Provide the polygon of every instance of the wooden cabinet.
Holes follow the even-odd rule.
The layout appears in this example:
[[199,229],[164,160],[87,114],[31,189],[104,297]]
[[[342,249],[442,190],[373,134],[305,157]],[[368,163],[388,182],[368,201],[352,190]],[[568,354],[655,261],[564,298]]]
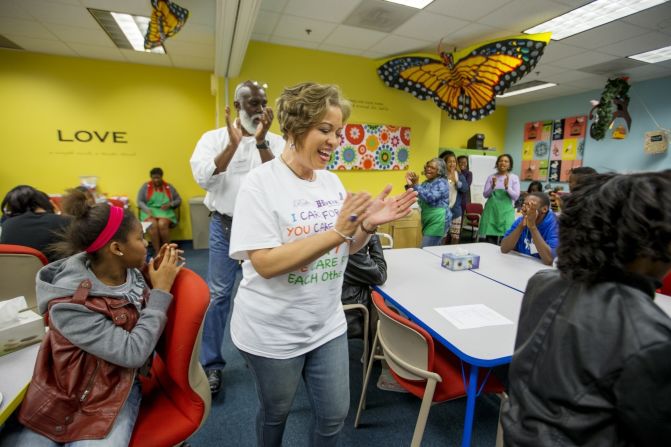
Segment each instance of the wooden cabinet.
[[422,236],[421,232],[420,213],[418,209],[414,209],[410,215],[392,222],[379,226],[378,231],[381,232],[390,234],[394,241],[394,248],[416,248],[420,247]]

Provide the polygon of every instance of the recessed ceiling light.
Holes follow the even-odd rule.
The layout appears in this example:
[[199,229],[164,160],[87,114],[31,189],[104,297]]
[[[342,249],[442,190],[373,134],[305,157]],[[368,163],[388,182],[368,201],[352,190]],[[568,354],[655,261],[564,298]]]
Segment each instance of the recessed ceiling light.
[[422,9],[424,8],[429,4],[433,2],[433,0],[385,0],[385,1],[402,5],[418,9]]
[[512,87],[502,95],[497,95],[497,98],[504,98],[526,93],[551,87],[558,86],[554,83],[550,83],[542,81],[531,81],[526,83],[518,84]]
[[671,46],[665,47],[650,51],[629,56],[627,57],[633,59],[645,62],[651,63],[655,63],[671,59]]
[[125,13],[120,13],[88,8],[89,11],[99,24],[106,32],[117,47],[125,49],[131,49],[141,52],[148,52],[165,54],[165,50],[163,46],[158,46],[150,50],[144,49],[144,40],[150,21],[149,17],[132,15]]
[[552,32],[552,40],[560,40],[621,18],[628,16],[668,1],[669,0],[597,0],[586,5],[533,27],[523,32],[529,34],[548,32]]

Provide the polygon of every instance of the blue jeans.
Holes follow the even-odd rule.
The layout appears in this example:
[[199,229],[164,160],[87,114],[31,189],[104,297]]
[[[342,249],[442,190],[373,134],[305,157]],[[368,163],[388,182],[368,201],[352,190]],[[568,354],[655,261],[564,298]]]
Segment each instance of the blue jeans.
[[436,246],[441,245],[441,241],[443,240],[444,236],[423,236],[422,239],[421,243],[421,247]]
[[309,445],[321,447],[335,446],[349,409],[349,362],[347,338],[344,334],[305,354],[291,359],[274,359],[257,356],[241,351],[254,377],[260,405],[256,420],[257,446],[281,446],[285,425],[302,375],[314,417]]
[[128,446],[136,421],[141,401],[141,388],[140,384],[137,380],[132,386],[131,391],[127,400],[120,411],[113,425],[111,430],[104,439],[75,441],[62,444],[54,441],[25,427],[16,433],[10,433],[4,440],[2,445],[6,446],[53,447],[63,446],[68,447],[119,447]]
[[213,213],[210,222],[209,245],[208,278],[208,284],[210,292],[210,303],[205,317],[200,356],[200,362],[205,370],[218,369],[224,368],[226,362],[223,357],[223,343],[226,325],[236,282],[236,276],[241,274],[241,268],[239,262],[229,257],[229,252],[231,229],[231,223],[225,216],[222,220],[220,213]]

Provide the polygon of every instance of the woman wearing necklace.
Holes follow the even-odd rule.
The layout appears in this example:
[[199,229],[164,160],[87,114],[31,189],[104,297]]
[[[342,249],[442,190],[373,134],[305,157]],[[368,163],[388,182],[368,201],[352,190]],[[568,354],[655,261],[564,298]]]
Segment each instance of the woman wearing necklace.
[[261,446],[281,446],[284,428],[298,384],[303,379],[312,404],[316,422],[310,437],[310,445],[335,446],[349,407],[349,372],[345,318],[340,300],[343,273],[350,253],[355,253],[366,244],[379,225],[407,215],[416,199],[416,192],[410,190],[397,197],[388,197],[392,186],[388,186],[374,199],[368,193],[348,194],[336,175],[325,170],[332,153],[340,143],[340,135],[352,107],[335,86],[303,83],[284,90],[277,102],[277,117],[287,145],[281,156],[251,171],[241,187],[235,209],[231,240],[230,257],[243,261],[243,278],[238,291],[231,321],[232,340],[245,359],[254,378],[260,402],[256,422],[257,444]]

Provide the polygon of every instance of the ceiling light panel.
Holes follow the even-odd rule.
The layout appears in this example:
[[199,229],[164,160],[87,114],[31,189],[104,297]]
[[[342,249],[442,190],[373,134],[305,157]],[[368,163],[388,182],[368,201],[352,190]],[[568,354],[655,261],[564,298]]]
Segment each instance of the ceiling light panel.
[[140,52],[148,52],[165,54],[165,50],[162,45],[149,50],[144,49],[144,40],[149,24],[150,19],[147,17],[128,14],[88,8],[90,13],[109,36],[113,42],[118,48],[131,49]]
[[649,63],[655,63],[671,59],[671,46],[665,47],[650,51],[633,55],[627,57],[633,59]]
[[426,7],[428,5],[434,1],[432,0],[385,0],[385,1],[402,5],[418,9],[422,9]]
[[497,98],[504,98],[518,95],[528,93],[534,91],[557,86],[558,84],[541,81],[532,81],[524,83],[515,85],[509,89],[505,93],[501,95],[497,95]]
[[552,32],[552,40],[560,40],[585,31],[636,13],[660,4],[664,3],[669,0],[597,0],[586,5],[533,27],[524,31],[524,33],[531,34],[545,32]]

